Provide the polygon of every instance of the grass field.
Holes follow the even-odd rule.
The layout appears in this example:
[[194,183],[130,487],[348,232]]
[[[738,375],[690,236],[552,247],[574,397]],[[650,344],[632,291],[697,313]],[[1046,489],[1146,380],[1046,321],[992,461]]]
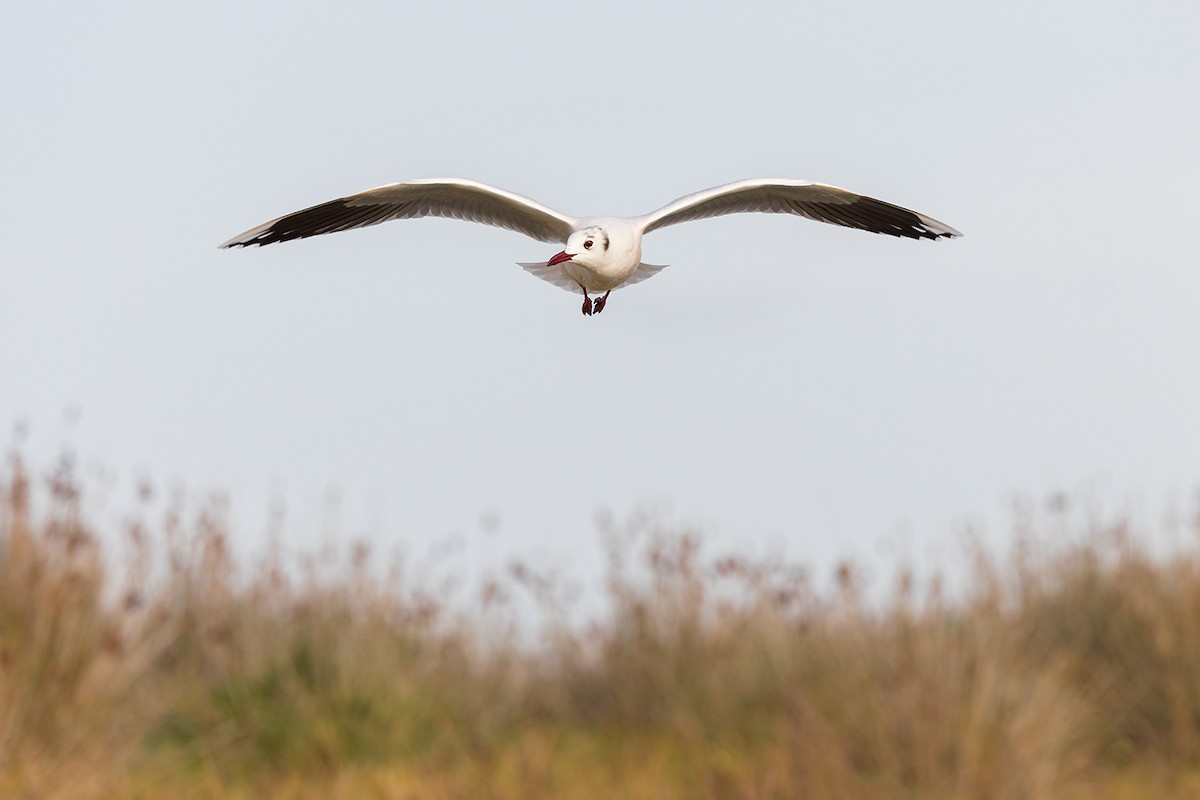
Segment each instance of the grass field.
[[269,797],[520,798],[1200,798],[1200,518],[1169,554],[1152,557],[1145,534],[1122,519],[1041,526],[1035,518],[1006,555],[969,549],[960,567],[962,591],[945,589],[937,576],[919,584],[901,564],[885,587],[868,587],[849,564],[822,591],[800,565],[706,553],[695,536],[645,525],[609,537],[608,613],[591,623],[567,622],[554,581],[520,566],[470,599],[449,601],[402,567],[377,564],[365,549],[344,554],[339,569],[276,555],[241,565],[230,555],[228,527],[215,509],[186,516],[174,503],[155,521],[131,521],[122,541],[103,546],[86,515],[79,482],[69,469],[35,476],[14,456],[0,476],[0,797],[45,798]]

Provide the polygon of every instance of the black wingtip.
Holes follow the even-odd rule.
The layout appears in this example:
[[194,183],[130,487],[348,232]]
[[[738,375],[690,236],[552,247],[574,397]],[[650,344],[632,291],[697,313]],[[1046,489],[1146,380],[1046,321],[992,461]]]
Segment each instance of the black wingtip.
[[352,204],[348,198],[340,198],[290,214],[244,234],[244,239],[229,242],[222,247],[235,247],[262,246],[373,225],[397,217],[409,204],[405,202],[378,204]]

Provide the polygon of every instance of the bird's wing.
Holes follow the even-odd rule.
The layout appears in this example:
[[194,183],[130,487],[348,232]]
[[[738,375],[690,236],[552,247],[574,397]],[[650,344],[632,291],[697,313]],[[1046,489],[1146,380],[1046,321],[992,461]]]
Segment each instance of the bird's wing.
[[576,220],[519,195],[470,180],[447,178],[413,180],[381,186],[292,213],[249,230],[222,244],[222,248],[268,244],[374,225],[385,221],[432,216],[466,220],[506,228],[545,242],[564,243],[576,226]]
[[917,212],[833,186],[805,181],[781,179],[747,179],[698,192],[681,198],[635,221],[641,224],[645,233],[673,224],[710,217],[743,212],[789,213],[820,221],[899,237],[933,239],[958,237],[962,235],[950,226]]

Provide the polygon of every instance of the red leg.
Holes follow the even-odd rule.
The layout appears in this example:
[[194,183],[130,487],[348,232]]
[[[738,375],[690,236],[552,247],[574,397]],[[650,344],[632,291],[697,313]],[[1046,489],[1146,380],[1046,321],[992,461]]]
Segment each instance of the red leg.
[[589,296],[588,296],[586,288],[580,287],[583,288],[584,298],[582,306],[582,313],[589,316],[593,314],[593,303]]
[[606,291],[604,296],[596,300],[594,304],[594,313],[597,314],[601,313],[605,307],[609,295],[612,290]]

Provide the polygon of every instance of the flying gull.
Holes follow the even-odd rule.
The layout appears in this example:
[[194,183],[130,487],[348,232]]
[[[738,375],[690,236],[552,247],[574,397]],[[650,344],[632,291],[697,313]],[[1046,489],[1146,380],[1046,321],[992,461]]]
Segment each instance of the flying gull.
[[801,180],[779,179],[746,179],[686,195],[646,215],[635,217],[572,217],[510,192],[464,178],[415,179],[385,185],[294,212],[241,233],[220,246],[224,248],[264,245],[374,225],[385,221],[433,216],[465,220],[514,230],[540,241],[565,245],[546,262],[518,263],[530,273],[567,290],[583,294],[582,314],[601,313],[613,289],[646,280],[667,266],[641,262],[641,237],[665,226],[698,219],[742,212],[789,213],[822,222],[905,238],[934,240],[962,236],[955,228],[919,213],[838,187]]

